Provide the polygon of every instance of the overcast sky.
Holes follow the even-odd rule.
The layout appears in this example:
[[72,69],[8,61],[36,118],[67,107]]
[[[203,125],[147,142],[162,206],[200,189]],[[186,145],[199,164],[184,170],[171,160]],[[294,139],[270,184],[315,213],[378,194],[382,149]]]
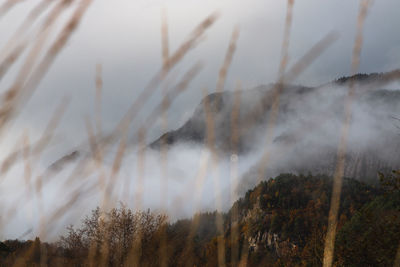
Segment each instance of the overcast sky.
[[[194,62],[201,60],[205,65],[201,73],[190,86],[190,90],[181,96],[170,110],[170,128],[175,128],[185,121],[202,97],[201,88],[207,87],[209,91],[214,90],[217,78],[234,25],[241,27],[238,45],[227,79],[226,90],[231,90],[237,80],[241,81],[245,89],[276,81],[287,2],[280,0],[221,0],[217,1],[171,0],[167,1],[149,0],[120,0],[114,1],[94,0],[80,26],[41,83],[39,89],[22,116],[23,126],[34,132],[46,122],[61,97],[67,94],[73,98],[65,123],[65,137],[70,143],[85,136],[76,133],[83,132],[83,116],[93,114],[95,67],[97,63],[102,64],[104,85],[103,122],[106,128],[111,128],[161,65],[161,9],[167,9],[170,48],[173,52],[197,24],[213,11],[220,11],[221,17],[208,32],[205,39],[174,70],[171,76],[177,79]],[[338,77],[349,74],[359,1],[315,0],[296,0],[294,6],[293,24],[289,49],[290,63],[294,62],[314,44],[329,32],[335,30],[341,38],[295,81],[305,85],[314,85],[327,82]],[[400,2],[395,0],[375,0],[366,19],[360,72],[381,72],[398,68],[400,61],[400,35],[398,29],[400,25]],[[9,38],[29,11],[38,1],[31,1],[17,5],[0,20],[1,46]],[[15,69],[2,82],[1,87],[3,91],[14,77]],[[157,102],[156,98],[147,105],[150,110]],[[59,25],[68,18],[69,12],[61,17]]]

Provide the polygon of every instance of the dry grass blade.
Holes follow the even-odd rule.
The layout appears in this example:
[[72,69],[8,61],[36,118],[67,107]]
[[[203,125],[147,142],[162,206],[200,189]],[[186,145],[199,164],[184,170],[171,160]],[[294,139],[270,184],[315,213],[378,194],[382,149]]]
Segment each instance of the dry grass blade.
[[197,63],[189,69],[184,75],[181,81],[169,92],[164,96],[160,104],[156,107],[152,111],[145,121],[145,124],[141,127],[148,129],[153,125],[162,113],[163,111],[168,109],[176,98],[182,93],[186,90],[191,81],[195,78],[202,68],[202,63]]
[[147,101],[153,94],[160,84],[164,76],[186,55],[189,50],[193,48],[205,31],[207,29],[214,23],[217,18],[217,14],[211,14],[198,26],[195,29],[190,36],[177,50],[167,61],[167,62],[159,73],[153,78],[145,89],[141,93],[137,98],[123,118],[114,132],[107,138],[112,140],[114,136],[118,136],[118,134],[126,128],[129,128],[130,123],[134,120],[140,110]]
[[[195,180],[196,182],[196,193],[194,197],[194,203],[198,205],[201,195],[204,182],[206,178],[208,169],[213,170],[217,164],[212,164],[213,162],[205,152],[207,152],[204,150],[200,160],[200,167]],[[205,110],[206,132],[206,140],[207,148],[209,149],[213,147],[214,139],[214,135],[212,115],[209,111],[209,105],[207,95],[207,90],[203,87],[203,96],[204,100],[203,105]],[[186,240],[185,252],[183,254],[187,256],[188,260],[191,260],[191,254],[194,253],[192,241],[199,226],[200,222],[200,216],[194,216],[193,220],[191,224],[189,233]],[[211,161],[211,167],[208,166]],[[185,191],[189,193],[189,190]]]
[[[117,177],[121,167],[124,155],[126,149],[126,145],[127,139],[126,141],[126,136],[123,136],[120,141],[114,160],[112,166],[110,177],[105,192],[105,197],[107,198],[112,195],[113,184],[115,184],[116,177]],[[107,207],[107,200],[105,203],[105,207]]]
[[[7,92],[5,101],[10,101],[14,100],[32,69],[36,59],[39,55],[41,49],[42,49],[51,29],[54,25],[55,21],[66,7],[73,2],[70,0],[64,0],[59,2],[50,12],[42,26],[38,34],[38,37],[35,43],[21,68],[13,85]],[[18,41],[18,39],[29,27],[34,21],[43,11],[47,5],[50,1],[46,1],[41,3],[35,8],[31,12],[27,18],[14,35],[5,46],[0,55],[2,60],[0,67],[0,81],[7,72],[16,61],[28,45],[28,39],[23,40],[13,47],[13,44]],[[11,52],[8,51],[12,48]]]
[[[168,60],[167,68],[158,72],[139,95],[120,121],[115,129],[108,135],[104,137],[98,142],[102,147],[103,151],[107,151],[109,145],[113,144],[121,135],[121,133],[127,132],[132,122],[136,117],[147,101],[153,94],[159,86],[162,80],[163,75],[167,73],[186,55],[188,51],[194,47],[203,35],[206,30],[215,22],[218,17],[218,13],[213,13],[197,26],[189,37]],[[78,150],[74,150],[73,152],[57,161],[56,160],[57,169],[61,170],[64,164],[69,163],[77,158],[75,157],[69,157],[69,155],[78,155],[80,154]],[[49,168],[49,171],[56,168],[51,168],[54,164]],[[84,165],[82,162],[79,166]]]
[[64,97],[59,104],[53,114],[52,118],[51,118],[42,134],[41,138],[39,140],[37,145],[33,148],[33,152],[32,152],[35,156],[39,155],[44,151],[51,141],[58,126],[70,102],[70,98],[66,97]]
[[[164,73],[169,67],[168,68],[169,52],[169,47],[168,32],[167,13],[165,8],[163,9],[162,10],[161,17],[162,25],[161,29],[162,45],[162,53],[163,67]],[[166,73],[163,74],[164,77]]]
[[[226,53],[224,61],[220,70],[216,88],[216,93],[221,93],[224,87],[229,67],[230,66],[236,49],[236,45],[239,35],[239,30],[236,26],[232,33],[231,39]],[[218,162],[217,158],[217,154],[215,146],[215,128],[213,116],[208,105],[207,101],[205,101],[205,108],[207,119],[207,131],[210,135],[210,139],[208,139],[208,146],[210,150],[215,161],[212,162]],[[223,235],[223,219],[221,214],[217,213],[216,218],[216,224],[218,232],[218,240],[217,244],[218,254],[218,266],[225,266],[225,247]],[[216,206],[217,210],[221,211],[222,206],[219,193],[220,189],[219,180],[218,176],[214,181],[215,194],[216,202]]]
[[[288,85],[292,82],[302,73],[331,45],[338,39],[338,35],[332,32],[327,35],[321,40],[314,45],[310,50],[296,62],[282,78],[279,78],[279,80],[284,80]],[[271,106],[272,104],[271,102],[274,98],[273,92],[277,90],[273,88],[271,93],[269,90],[265,94],[245,116],[243,120],[243,124],[240,129],[239,137],[245,135],[253,126],[255,122],[260,120]],[[280,87],[280,84],[276,84],[275,87]]]
[[313,46],[299,61],[290,68],[288,72],[283,79],[287,84],[293,81],[309,66],[328,48],[336,41],[338,40],[339,36],[336,32],[331,32]]
[[[47,72],[50,67],[54,61],[56,57],[65,45],[74,31],[75,31],[81,20],[86,10],[89,6],[92,0],[82,0],[70,19],[49,49],[42,60],[35,69],[30,77],[21,89],[23,95],[19,94],[18,103],[13,103],[12,101],[12,106],[6,107],[5,114],[2,114],[1,123],[0,127],[3,128],[4,124],[10,119],[10,114],[22,104],[28,101],[35,91],[41,80]],[[15,98],[19,86],[10,89],[8,97]],[[63,0],[63,4],[60,8],[60,13],[64,8],[64,3],[67,4],[71,2],[70,0]],[[53,19],[51,20],[53,23],[54,19],[51,15],[48,19]],[[21,85],[20,81],[17,81],[17,85]],[[59,13],[54,11],[53,15]],[[28,71],[28,68],[25,69]]]
[[[181,93],[185,90],[190,82],[199,72],[201,68],[201,64],[196,64],[185,74],[182,80],[169,94],[165,96],[162,102],[153,110],[145,121],[146,123],[140,127],[138,131],[134,136],[134,140],[138,140],[139,144],[139,161],[142,165],[140,158],[144,158],[144,150],[146,145],[141,143],[146,139],[143,135],[146,131],[144,130],[152,127],[164,109],[168,109],[172,103],[177,97]],[[111,178],[109,181],[105,195],[107,198],[111,193],[115,178],[119,171],[126,151],[127,145],[127,132],[124,132],[121,139],[113,165],[112,170]],[[138,179],[141,180],[144,174],[140,174]],[[132,146],[136,142],[132,142],[128,145]],[[139,186],[139,191],[142,191],[141,186]],[[136,203],[140,203],[142,202],[137,200]],[[141,207],[141,204],[136,204],[140,207]],[[127,187],[126,190],[130,190]]]
[[42,48],[43,48],[49,34],[57,19],[61,14],[72,2],[71,0],[63,0],[58,3],[50,12],[46,18],[39,32],[38,37],[29,54],[25,62],[19,72],[15,80],[14,84],[9,90],[10,93],[13,89],[15,91],[22,86],[32,70],[36,60],[39,55]]
[[[215,169],[218,164],[217,152],[215,146],[215,128],[213,116],[209,106],[206,90],[204,88],[203,92],[204,104],[204,108],[206,115],[206,133],[207,131],[206,143],[208,148],[211,152],[213,160],[212,159],[213,164],[212,169]],[[224,61],[220,70],[217,85],[216,91],[221,92],[225,83],[227,72],[232,60],[236,47],[236,43],[239,36],[239,31],[237,27],[236,27],[233,32]],[[217,213],[216,218],[216,223],[219,234],[218,241],[218,260],[219,266],[225,266],[225,248],[223,240],[223,219],[221,214]],[[189,245],[187,248],[186,253],[191,253],[191,240],[198,226],[198,221],[197,223],[196,218],[192,224],[190,233],[188,236],[187,242]],[[219,183],[218,179],[214,179],[215,195],[216,200],[217,204],[216,206],[218,210],[221,210],[221,206],[219,192]],[[199,180],[201,186],[206,174],[199,176],[203,178]],[[209,161],[205,161],[205,167],[207,167]],[[196,186],[197,190],[202,190]],[[202,172],[203,168],[201,168],[200,173]]]
[[[168,155],[166,138],[162,138],[161,149],[161,166],[162,172],[161,179],[160,183],[162,184],[161,188],[161,205],[162,209],[167,208],[163,205],[166,203],[168,195],[168,178],[167,171],[168,173],[167,160],[167,153]],[[163,67],[162,65],[163,72],[162,79],[164,79],[167,73],[168,65],[169,53],[168,26],[166,8],[162,9],[161,18],[162,23],[161,27],[162,45],[162,53]],[[169,104],[169,100],[167,96],[167,85],[164,80],[163,87],[163,94],[164,94],[162,102],[162,131],[165,132],[168,130],[168,121],[167,112]],[[165,265],[164,262],[165,256],[161,256],[162,260],[161,265]],[[163,255],[164,247],[161,252]],[[162,247],[166,244],[162,245]]]
[[4,176],[13,165],[18,159],[20,156],[23,150],[20,149],[20,145],[21,141],[19,140],[17,140],[14,146],[13,152],[10,153],[3,161],[1,165],[0,171],[0,175],[3,176]]
[[281,55],[281,59],[279,69],[279,78],[283,78],[284,73],[288,62],[289,56],[288,49],[289,51],[290,35],[292,26],[293,8],[294,4],[294,0],[288,0],[287,8],[286,21],[285,20],[284,36],[282,46]]
[[102,92],[103,86],[102,69],[102,65],[97,63],[96,68],[96,81],[95,79],[96,87],[96,92],[95,107],[97,135],[99,140],[101,139],[102,125],[101,119],[102,111]]
[[140,128],[138,132],[138,137],[139,143],[137,165],[138,180],[135,199],[134,201],[136,209],[137,210],[141,210],[142,206],[143,187],[144,183],[145,168],[146,154],[145,155],[146,149],[146,136],[147,132],[145,128]]
[[398,81],[400,78],[400,70],[394,70],[394,71],[387,73],[383,74],[382,80],[377,82],[376,86],[380,86],[385,85],[389,83],[394,81]]
[[218,83],[217,81],[216,92],[219,93],[223,91],[223,90],[226,79],[228,69],[231,64],[235,50],[236,50],[236,44],[239,37],[239,28],[237,27],[233,30],[231,38],[228,49],[226,53],[224,61],[222,66],[219,72]]
[[262,158],[262,163],[259,170],[259,182],[264,176],[264,169],[269,159],[269,146],[272,141],[274,133],[274,130],[279,111],[280,95],[284,89],[284,75],[288,59],[288,51],[289,47],[290,35],[292,24],[292,16],[294,1],[292,0],[288,0],[286,19],[285,26],[283,42],[282,47],[281,58],[278,77],[279,79],[278,84],[273,88],[272,97],[272,102],[269,117],[267,128],[266,137],[266,147],[265,152]]
[[[173,102],[180,94],[186,90],[189,84],[194,77],[198,74],[201,69],[202,65],[199,63],[197,63],[185,74],[180,82],[167,94],[164,97],[160,104],[156,107],[152,111],[145,121],[145,122],[133,136],[133,142],[130,142],[129,145],[131,147],[139,142],[138,157],[139,166],[143,166],[144,158],[146,144],[144,144],[145,136],[142,136],[146,133],[146,129],[150,129],[154,124],[162,113],[170,107]],[[137,206],[141,207],[141,201],[141,197],[138,197],[135,202],[138,203]],[[139,173],[138,177],[139,181],[143,179],[143,175],[141,171],[138,171]],[[124,142],[124,149],[121,148],[121,153],[125,153],[126,142]],[[143,182],[139,182],[139,187],[139,192],[142,192],[142,186],[140,186]],[[127,133],[125,132],[122,138],[125,138]],[[128,187],[126,190],[130,190]]]
[[203,36],[206,30],[214,24],[217,19],[218,19],[219,15],[218,13],[213,13],[210,15],[202,22],[196,27],[190,36],[179,48],[176,52],[172,54],[168,60],[167,64],[168,68],[167,69],[169,70],[179,62],[180,62],[187,52],[191,49],[195,47],[195,46]]
[[[139,143],[137,162],[137,173],[136,192],[134,200],[135,210],[141,210],[143,203],[144,178],[145,172],[146,150],[146,128],[140,128],[138,133]],[[125,266],[140,266],[140,257],[142,246],[142,242],[143,232],[140,226],[138,230],[137,238],[133,239],[131,248],[127,256],[126,262]]]
[[96,165],[99,171],[99,176],[100,174],[99,180],[100,186],[102,190],[106,190],[106,183],[105,179],[106,179],[103,166],[103,154],[102,147],[99,143],[102,138],[102,123],[101,119],[102,109],[102,91],[103,87],[102,68],[102,64],[96,64],[96,75],[95,79],[96,89],[95,105],[96,123],[96,128],[97,132],[96,137],[90,123],[90,122],[87,118],[86,122],[86,126],[88,134],[89,141],[91,148],[92,154],[95,160]]
[[[172,205],[178,210],[183,207],[184,199],[192,198],[195,207],[194,210],[198,210],[201,208],[200,204],[200,200],[204,184],[208,170],[210,165],[210,171],[214,171],[213,170],[214,165],[210,163],[210,157],[205,148],[203,148],[199,161],[199,169],[193,179],[194,183],[190,183],[182,190],[183,194],[174,198],[172,201]],[[191,229],[191,234],[188,235],[187,242],[191,241],[190,235],[193,239],[193,236],[197,228],[198,224],[198,220],[195,219],[192,224]],[[193,196],[192,188],[196,189]]]
[[89,144],[89,146],[91,150],[91,154],[92,154],[96,162],[99,167],[101,166],[101,162],[102,158],[101,151],[99,148],[97,142],[96,144],[96,139],[93,128],[88,117],[86,117],[85,122],[85,124],[88,136]]
[[[241,90],[241,84],[238,82],[236,87],[235,87],[233,107],[231,115],[231,148],[232,152],[230,161],[231,167],[230,173],[231,179],[231,204],[239,197],[236,193],[236,189],[238,186],[238,143],[239,139],[238,130],[240,126],[239,123],[240,110]],[[231,264],[237,264],[239,260],[239,246],[238,242],[239,238],[239,224],[238,209],[236,205],[232,206],[231,222]]]
[[18,59],[21,56],[27,45],[27,43],[26,42],[15,46],[11,52],[4,58],[0,65],[0,82],[7,73],[8,71],[11,67]]
[[396,256],[393,267],[399,267],[400,265],[400,243],[397,250]]
[[24,137],[23,139],[24,147],[23,151],[24,169],[24,179],[27,191],[27,198],[32,197],[31,192],[32,194],[31,185],[31,178],[32,174],[30,158],[30,144],[28,131],[25,131]]
[[[166,95],[161,103],[153,110],[145,121],[146,123],[139,128],[138,132],[134,136],[134,140],[139,140],[139,154],[138,159],[140,163],[139,165],[144,165],[144,150],[147,145],[143,144],[145,137],[143,136],[146,131],[144,130],[151,128],[154,124],[164,109],[165,108],[169,108],[172,103],[177,97],[181,93],[186,89],[190,82],[199,72],[202,64],[198,63],[191,68],[184,76],[182,80],[170,93]],[[113,188],[112,188],[119,171],[126,151],[127,145],[127,133],[126,131],[122,134],[120,143],[118,147],[117,153],[113,163],[111,177],[106,188],[104,196],[108,199],[108,196],[111,195]],[[86,163],[86,159],[84,158],[81,163],[81,168],[85,168]],[[141,207],[140,201],[141,197],[137,197],[139,198],[135,201],[137,206]],[[97,147],[92,150],[99,150],[99,144],[93,145],[91,147]],[[143,182],[139,182],[138,188],[140,193],[142,190],[142,186],[139,186]],[[143,174],[139,173],[139,181],[143,179]],[[73,173],[77,174],[81,169],[79,168]],[[108,200],[105,200],[104,205],[108,205]],[[136,143],[134,142],[129,144],[132,145]]]
[[106,178],[103,164],[103,155],[101,147],[97,142],[96,138],[94,134],[93,128],[88,118],[86,118],[85,123],[87,131],[90,146],[91,150],[91,154],[92,154],[94,159],[95,165],[99,173],[99,177],[98,182],[100,188],[104,193],[103,202],[101,205],[102,208],[105,207],[108,202],[108,198],[106,198],[106,189],[107,191]]
[[[52,64],[54,62],[55,58],[64,47],[67,42],[72,34],[77,28],[85,12],[89,6],[92,0],[81,0],[80,4],[75,11],[72,16],[56,39],[54,43],[53,43],[33,74],[31,78],[27,83],[26,88],[28,88],[30,93],[27,97],[28,98],[32,95],[35,89]],[[71,2],[70,0],[66,0],[65,3]]]
[[[70,100],[64,97],[59,106],[58,106],[53,114],[53,116],[48,123],[40,138],[35,145],[32,146],[31,156],[37,161],[40,157],[40,155],[46,148],[50,143],[54,135],[54,133],[68,105]],[[6,157],[3,161],[1,165],[0,171],[0,175],[6,175],[10,168],[15,164],[18,159],[20,154],[25,148],[21,149],[16,149]]]
[[7,0],[4,4],[0,6],[0,19],[10,10],[17,4],[22,2],[25,0]]
[[[24,102],[30,98],[42,77],[50,66],[45,64],[50,63],[53,56],[49,58],[49,54],[46,55],[42,62],[38,66],[36,70],[32,75],[30,79],[25,83],[31,72],[39,55],[56,20],[72,1],[70,0],[63,0],[56,5],[47,17],[40,31],[36,41],[29,53],[12,86],[7,91],[4,98],[0,116],[0,130],[3,130],[6,123],[12,118],[16,111]],[[53,45],[50,50],[54,47]]]
[[[160,206],[163,212],[167,213],[168,193],[168,186],[169,182],[168,171],[168,152],[166,144],[166,139],[163,137],[161,147],[161,170],[162,174],[160,177],[161,191],[160,193],[161,197],[161,201]],[[161,27],[162,59],[163,63],[162,68],[163,70],[162,79],[165,79],[167,72],[168,67],[169,51],[168,22],[166,9],[164,7],[161,14]],[[167,237],[166,228],[163,228],[161,235],[160,246],[159,250],[160,258],[160,266],[164,267],[168,265]],[[165,97],[167,93],[167,85],[164,80],[163,87],[163,92],[164,96],[163,99],[162,122],[162,129],[165,133],[168,129],[168,119],[167,115],[168,105],[169,100]]]
[[44,224],[40,232],[41,236],[45,238],[46,234],[52,232],[54,228],[57,224],[54,222],[56,222],[62,218],[67,212],[69,210],[80,200],[85,196],[88,196],[93,191],[95,187],[92,186],[86,189],[81,187],[80,187],[72,192],[71,197],[70,195],[69,200],[55,210],[47,219],[47,223]]
[[[215,123],[212,111],[210,107],[210,103],[208,101],[206,88],[203,92],[204,108],[206,116],[207,140],[207,148],[211,151],[212,165],[213,163],[212,170],[217,169],[219,162],[218,153],[216,149],[215,142]],[[217,232],[217,246],[218,266],[225,266],[225,248],[224,239],[223,218],[221,213],[217,212],[215,220]],[[214,181],[214,187],[216,207],[216,211],[221,211],[222,209],[221,200],[219,195],[220,191],[219,176],[212,180]],[[218,170],[215,172],[218,173]]]
[[[355,92],[355,86],[354,81],[351,81],[349,87],[348,94],[345,100],[345,113],[337,155],[337,162],[334,177],[330,208],[328,219],[328,227],[325,241],[323,265],[325,267],[330,267],[333,263],[335,239],[336,235],[337,221],[340,203],[340,197],[342,188],[345,160],[345,156],[347,148],[347,142],[352,116],[352,105]],[[357,25],[357,33],[353,50],[352,65],[352,74],[354,75],[358,70],[363,39],[363,28],[370,3],[370,0],[361,0],[360,4],[360,8]]]
[[33,25],[36,20],[46,9],[53,1],[49,0],[43,0],[36,6],[35,6],[27,16],[23,22],[18,28],[11,38],[9,39],[3,48],[0,53],[0,59],[3,59],[9,52],[13,47],[17,46],[18,41],[27,30]]

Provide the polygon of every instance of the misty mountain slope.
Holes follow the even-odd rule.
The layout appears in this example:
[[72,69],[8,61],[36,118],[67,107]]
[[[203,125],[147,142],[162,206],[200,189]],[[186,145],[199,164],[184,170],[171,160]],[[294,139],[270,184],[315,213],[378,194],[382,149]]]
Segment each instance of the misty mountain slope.
[[[284,86],[280,99],[279,111],[274,129],[273,143],[268,147],[270,154],[270,159],[267,165],[262,167],[256,162],[245,175],[247,180],[252,181],[250,185],[243,185],[245,190],[254,185],[260,168],[264,168],[268,177],[284,172],[306,173],[308,172],[332,175],[335,169],[337,149],[344,115],[344,104],[350,82],[354,82],[356,90],[353,106],[353,115],[348,140],[345,175],[364,180],[375,179],[377,171],[385,172],[400,167],[400,121],[396,119],[400,116],[400,90],[387,90],[376,86],[386,74],[376,74],[366,75],[361,74],[351,77],[343,77],[333,82],[318,87]],[[206,107],[207,102],[214,121],[215,129],[215,143],[218,151],[222,154],[228,155],[236,151],[231,142],[233,132],[231,128],[232,115],[235,105],[235,94],[231,92],[211,94],[202,100],[189,120],[181,128],[166,133],[149,146],[154,149],[158,149],[164,140],[168,146],[184,143],[205,144],[207,138]],[[265,137],[269,119],[274,85],[260,86],[251,90],[241,91],[238,124],[239,138],[237,148],[241,156],[260,155],[266,148]],[[263,97],[268,100],[261,103]],[[257,112],[253,112],[254,108],[258,108]]]
[[[212,115],[212,122],[215,126],[215,145],[220,152],[230,152],[237,149],[240,153],[245,153],[251,151],[255,144],[251,140],[256,140],[259,133],[259,127],[264,127],[268,120],[268,111],[274,85],[263,85],[252,89],[240,92],[239,98],[240,104],[235,106],[235,96],[233,92],[226,91],[221,93],[213,93],[204,98],[195,110],[192,116],[182,127],[164,134],[159,138],[150,144],[150,148],[159,149],[163,141],[169,146],[182,142],[191,143],[205,143],[207,139],[207,107]],[[239,112],[238,121],[237,123],[240,137],[236,148],[232,147],[231,140],[232,134],[232,112],[236,107]],[[283,124],[289,116],[294,114],[295,110],[291,109],[291,106],[289,102],[290,98],[286,97],[281,103],[280,108],[283,112],[278,115],[278,120]],[[294,95],[302,95],[315,89],[313,88],[290,85],[284,87]],[[261,99],[266,96],[269,103],[262,103]],[[250,126],[248,131],[243,131],[242,125]],[[252,116],[253,112],[257,116]]]

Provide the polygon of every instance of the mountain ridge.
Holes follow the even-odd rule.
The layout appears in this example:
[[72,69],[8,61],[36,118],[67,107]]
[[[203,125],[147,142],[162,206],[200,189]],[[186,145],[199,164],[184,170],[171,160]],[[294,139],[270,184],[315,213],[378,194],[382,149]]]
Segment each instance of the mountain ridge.
[[[309,162],[300,161],[290,165],[282,164],[278,171],[271,172],[270,176],[276,175],[283,171],[292,171],[296,173],[325,173],[329,175],[333,175],[336,159],[336,153],[344,107],[344,100],[347,94],[347,87],[352,81],[356,87],[357,97],[354,103],[355,109],[349,143],[349,150],[345,172],[346,176],[364,180],[376,180],[377,171],[388,172],[393,168],[400,168],[400,155],[396,152],[400,150],[400,144],[394,118],[400,114],[400,90],[387,90],[377,86],[384,86],[400,73],[396,70],[388,73],[357,74],[352,76],[339,78],[327,84],[315,87],[310,87],[295,85],[284,85],[280,100],[280,104],[275,126],[277,134],[273,138],[273,146],[277,149],[272,149],[272,154],[281,153],[282,149],[297,151],[298,156],[309,157]],[[231,115],[233,110],[235,93],[230,91],[211,94],[202,99],[191,117],[180,128],[165,133],[149,144],[150,148],[158,150],[164,143],[169,147],[179,143],[207,145],[206,102],[213,115],[214,129],[214,137],[216,150],[224,156],[234,153],[245,155],[263,146],[263,136],[270,117],[269,110],[271,102],[260,108],[260,99],[269,93],[269,98],[273,98],[274,87],[279,85],[270,84],[266,86],[260,86],[240,92],[242,103],[240,109],[237,147],[232,142]],[[260,109],[253,121],[249,123],[249,115],[253,106]],[[316,152],[308,153],[309,148]],[[259,169],[258,165],[252,169]],[[337,134],[332,133],[337,130]]]

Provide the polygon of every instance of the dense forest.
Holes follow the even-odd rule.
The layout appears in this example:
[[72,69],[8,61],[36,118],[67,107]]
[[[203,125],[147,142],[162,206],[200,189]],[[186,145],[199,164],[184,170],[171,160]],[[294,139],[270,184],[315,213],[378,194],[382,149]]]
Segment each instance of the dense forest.
[[[213,212],[196,214],[193,218],[181,220],[171,223],[166,216],[148,211],[134,212],[122,205],[107,212],[103,212],[98,208],[85,218],[80,225],[68,227],[68,233],[52,244],[41,242],[39,237],[32,241],[8,240],[1,243],[1,266],[25,265],[32,266],[39,266],[44,263],[50,266],[122,266],[128,263],[140,266],[160,266],[160,262],[167,262],[169,266],[218,266],[218,247],[223,246],[224,260],[227,266],[236,266],[245,261],[248,266],[321,266],[332,185],[332,178],[322,175],[304,175],[282,174],[277,177],[260,183],[241,198],[225,213]],[[370,185],[351,179],[344,179],[335,250],[335,266],[393,266],[400,241],[400,173],[394,171],[392,175],[380,175],[380,185]],[[219,219],[223,221],[223,229],[219,229],[217,223]]]

